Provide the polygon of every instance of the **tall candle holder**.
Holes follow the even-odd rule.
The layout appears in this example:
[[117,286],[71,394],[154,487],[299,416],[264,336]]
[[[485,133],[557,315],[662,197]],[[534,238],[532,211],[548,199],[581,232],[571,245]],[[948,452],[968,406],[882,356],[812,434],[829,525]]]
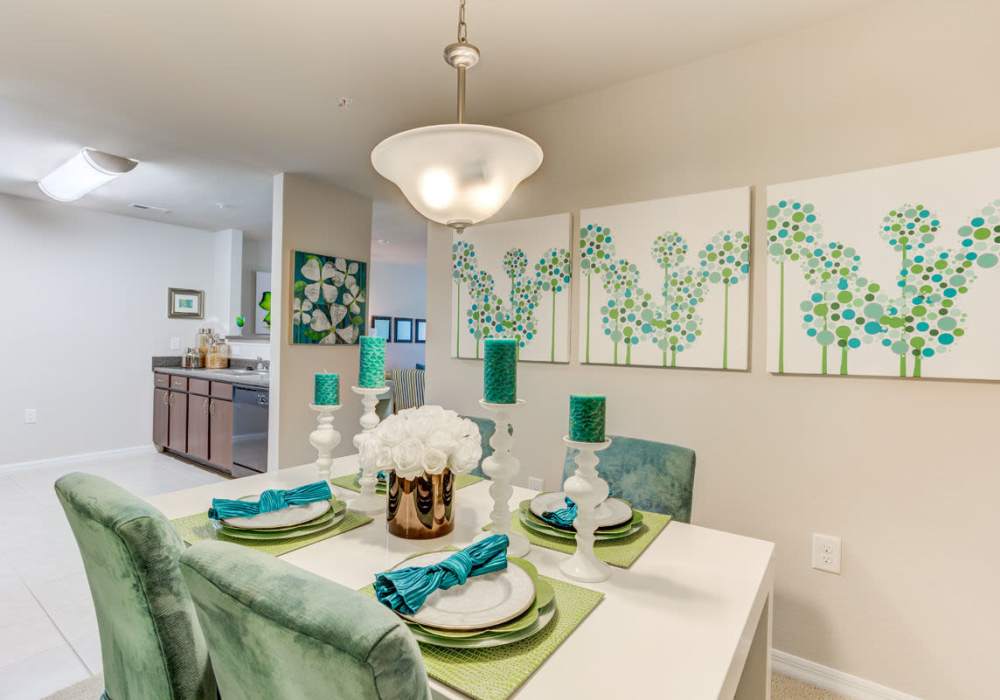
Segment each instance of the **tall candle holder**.
[[482,461],[483,472],[492,479],[489,491],[494,503],[490,517],[492,522],[490,534],[506,534],[509,540],[508,555],[516,557],[525,557],[530,550],[530,544],[524,536],[511,530],[512,515],[509,506],[509,500],[513,492],[511,481],[519,473],[520,462],[512,453],[513,439],[510,433],[511,420],[509,415],[513,410],[522,407],[526,400],[518,399],[516,403],[506,404],[491,403],[482,398],[479,405],[494,414],[495,430],[489,442],[495,453]]
[[310,433],[309,440],[318,453],[318,457],[315,463],[319,477],[329,480],[331,474],[331,468],[333,460],[333,452],[341,441],[341,434],[333,427],[334,413],[342,408],[340,404],[310,404],[310,408],[317,413],[317,428]]
[[577,507],[577,516],[573,524],[576,531],[576,550],[571,558],[562,562],[559,568],[567,577],[584,582],[599,582],[610,578],[611,570],[606,563],[598,559],[594,551],[595,533],[597,528],[596,509],[609,496],[609,486],[596,470],[600,460],[595,453],[610,447],[611,441],[595,442],[582,442],[571,440],[568,436],[563,438],[567,447],[577,450],[575,461],[577,467],[575,473],[565,481],[563,487],[566,495],[574,501]]
[[[362,445],[367,438],[367,434],[379,424],[380,420],[375,410],[378,402],[378,396],[388,391],[390,387],[386,386],[372,388],[355,386],[351,388],[353,392],[361,396],[363,411],[360,421],[363,431],[354,436],[353,443],[356,449],[360,452]],[[351,509],[359,512],[370,513],[384,511],[386,506],[386,499],[376,494],[377,478],[377,467],[363,467],[361,476],[359,480],[360,494],[350,502]]]

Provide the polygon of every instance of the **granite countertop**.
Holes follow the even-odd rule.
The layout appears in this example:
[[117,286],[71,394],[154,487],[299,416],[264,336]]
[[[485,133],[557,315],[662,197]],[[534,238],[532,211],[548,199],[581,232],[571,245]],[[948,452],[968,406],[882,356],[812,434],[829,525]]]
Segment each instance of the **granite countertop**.
[[269,388],[270,374],[234,368],[228,369],[191,369],[176,367],[157,366],[153,368],[156,372],[217,381],[262,388]]

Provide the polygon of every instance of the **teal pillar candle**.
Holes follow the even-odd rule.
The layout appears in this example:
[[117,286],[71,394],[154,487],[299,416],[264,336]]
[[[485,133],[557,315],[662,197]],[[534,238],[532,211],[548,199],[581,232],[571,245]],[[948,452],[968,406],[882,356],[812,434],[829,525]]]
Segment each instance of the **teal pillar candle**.
[[605,396],[588,395],[570,395],[570,404],[569,436],[571,440],[579,442],[603,442],[607,439],[605,433],[606,401]]
[[370,336],[360,336],[360,366],[359,383],[361,388],[380,388],[385,386],[385,338]]
[[316,373],[314,381],[314,405],[339,405],[339,375],[332,373]]
[[517,402],[517,342],[513,339],[490,338],[485,340],[484,359],[484,398],[487,402],[497,404],[513,404]]

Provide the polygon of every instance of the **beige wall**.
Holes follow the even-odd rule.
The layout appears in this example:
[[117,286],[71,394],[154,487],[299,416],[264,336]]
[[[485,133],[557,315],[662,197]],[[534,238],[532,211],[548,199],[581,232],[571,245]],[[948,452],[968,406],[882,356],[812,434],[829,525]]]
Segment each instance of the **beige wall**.
[[[997,697],[996,655],[1000,645],[1000,566],[997,562],[1000,478],[995,440],[999,387],[992,383],[769,376],[765,370],[765,308],[763,217],[765,184],[1000,146],[1000,98],[996,33],[1000,23],[1000,2],[904,2],[878,6],[858,15],[512,117],[503,124],[524,131],[542,144],[546,159],[539,174],[521,186],[501,216],[508,219],[750,184],[756,187],[751,372],[580,367],[575,345],[571,366],[521,365],[520,388],[529,405],[516,428],[523,475],[543,475],[549,488],[557,487],[569,392],[602,392],[609,398],[609,432],[674,442],[696,448],[699,457],[694,513],[696,523],[777,542],[777,585],[775,647],[921,697],[951,699]],[[434,228],[428,242],[428,400],[462,411],[477,412],[482,364],[450,359],[450,233]],[[837,534],[844,539],[843,575],[836,576],[809,569],[810,537],[813,532]]]
[[336,415],[335,426],[343,437],[335,456],[353,453],[352,437],[359,429],[360,401],[349,389],[358,382],[359,346],[323,346],[293,345],[289,344],[290,304],[288,293],[293,251],[300,250],[366,261],[370,258],[372,204],[370,200],[302,175],[285,173],[274,177],[274,222],[272,244],[272,334],[271,341],[272,373],[269,465],[271,469],[313,462],[317,453],[308,441],[308,435],[316,427],[316,414],[309,408],[313,395],[313,379],[316,372],[334,372],[340,375],[342,409]]

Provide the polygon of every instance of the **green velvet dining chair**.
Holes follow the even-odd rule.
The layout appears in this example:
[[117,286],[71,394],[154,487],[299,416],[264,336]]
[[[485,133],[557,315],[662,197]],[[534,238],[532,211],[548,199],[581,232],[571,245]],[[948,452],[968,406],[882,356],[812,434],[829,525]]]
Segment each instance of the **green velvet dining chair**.
[[181,569],[193,597],[206,636],[222,698],[267,698],[271,700],[304,700],[338,698],[357,700],[426,700],[431,696],[421,655],[415,639],[394,614],[368,596],[319,577],[269,555],[234,544],[207,541],[192,545],[181,557]]
[[[596,454],[601,459],[598,468],[600,474],[609,484],[611,496],[626,499],[637,509],[670,515],[675,521],[690,522],[692,505],[695,468],[695,452],[687,448],[664,443],[628,437],[608,436],[612,441],[609,448]],[[563,481],[575,472],[575,450],[567,449],[563,473]]]
[[151,505],[111,482],[93,475],[72,472],[56,481],[55,489],[80,549],[98,619],[106,700],[216,700],[217,690],[207,648],[193,602],[178,566],[184,545],[168,520]]

